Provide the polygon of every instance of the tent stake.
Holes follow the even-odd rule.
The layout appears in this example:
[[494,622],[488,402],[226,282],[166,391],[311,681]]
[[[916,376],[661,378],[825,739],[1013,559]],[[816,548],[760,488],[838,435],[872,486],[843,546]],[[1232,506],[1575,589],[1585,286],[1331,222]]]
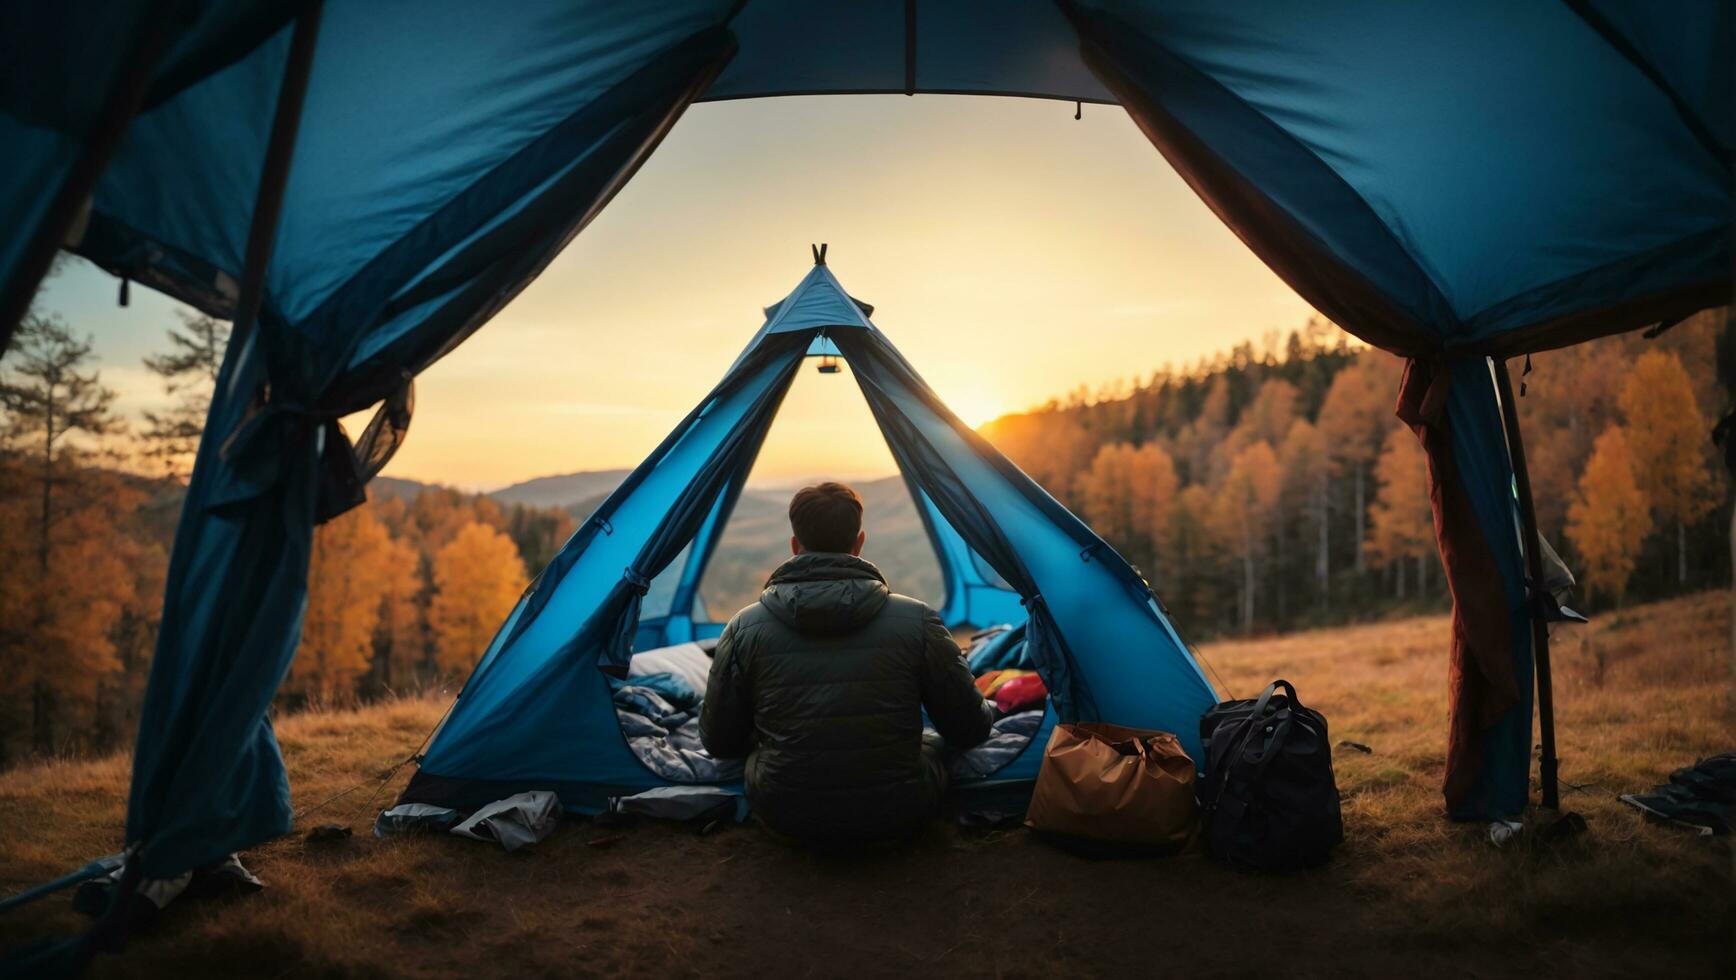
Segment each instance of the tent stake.
[[1537,690],[1536,694],[1541,747],[1539,774],[1542,807],[1559,810],[1558,763],[1555,748],[1552,684],[1547,624],[1533,592],[1543,580],[1538,529],[1526,457],[1511,382],[1504,358],[1498,356],[1491,359],[1502,408],[1503,419],[1518,500],[1527,578],[1527,607],[1532,630]]

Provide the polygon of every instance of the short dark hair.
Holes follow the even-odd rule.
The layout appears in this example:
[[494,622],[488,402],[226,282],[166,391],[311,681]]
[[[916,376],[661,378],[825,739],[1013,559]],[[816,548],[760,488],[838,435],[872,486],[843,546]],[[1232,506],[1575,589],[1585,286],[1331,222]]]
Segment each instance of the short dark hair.
[[863,504],[858,494],[849,486],[836,482],[826,482],[802,488],[793,496],[789,509],[789,517],[793,533],[806,551],[847,553],[854,547],[862,526]]

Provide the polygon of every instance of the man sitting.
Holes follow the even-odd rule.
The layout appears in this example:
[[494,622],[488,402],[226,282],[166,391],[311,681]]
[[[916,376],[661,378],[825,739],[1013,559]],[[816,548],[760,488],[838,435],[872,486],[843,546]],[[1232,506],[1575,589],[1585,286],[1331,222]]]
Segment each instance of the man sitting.
[[946,784],[940,743],[923,732],[922,708],[944,740],[959,748],[974,746],[990,734],[993,712],[980,695],[959,649],[938,616],[921,601],[891,593],[880,570],[859,556],[864,540],[861,499],[849,486],[829,482],[799,490],[790,505],[792,555],[771,576],[759,601],[732,617],[716,647],[701,715],[701,740],[717,758],[745,758],[747,797],[755,813],[775,831],[820,844],[911,837],[934,815]]

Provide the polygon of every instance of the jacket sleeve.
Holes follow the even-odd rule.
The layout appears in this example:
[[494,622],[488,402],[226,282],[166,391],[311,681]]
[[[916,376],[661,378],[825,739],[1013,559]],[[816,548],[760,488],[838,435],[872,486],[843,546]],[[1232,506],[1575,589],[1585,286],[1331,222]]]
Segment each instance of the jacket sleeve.
[[924,620],[923,680],[922,700],[931,720],[950,747],[960,749],[972,747],[985,740],[992,730],[993,711],[977,689],[963,654],[938,616],[929,609]]
[[733,619],[722,633],[715,649],[700,717],[701,743],[714,758],[735,759],[744,757],[750,752],[753,728],[753,698],[741,661],[741,642],[736,623]]

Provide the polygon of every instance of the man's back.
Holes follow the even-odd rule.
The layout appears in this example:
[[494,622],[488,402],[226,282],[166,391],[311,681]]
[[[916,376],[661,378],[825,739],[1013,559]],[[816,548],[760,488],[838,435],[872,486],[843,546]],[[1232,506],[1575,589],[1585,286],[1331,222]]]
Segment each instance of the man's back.
[[952,638],[933,611],[917,600],[891,594],[877,568],[850,554],[809,552],[790,559],[774,573],[760,601],[734,617],[719,642],[702,711],[701,728],[706,747],[717,757],[747,757],[746,778],[750,802],[759,816],[776,829],[807,839],[871,839],[907,835],[932,815],[944,785],[937,748],[923,739],[923,707],[942,736],[959,747],[974,745],[988,735],[991,717]]

